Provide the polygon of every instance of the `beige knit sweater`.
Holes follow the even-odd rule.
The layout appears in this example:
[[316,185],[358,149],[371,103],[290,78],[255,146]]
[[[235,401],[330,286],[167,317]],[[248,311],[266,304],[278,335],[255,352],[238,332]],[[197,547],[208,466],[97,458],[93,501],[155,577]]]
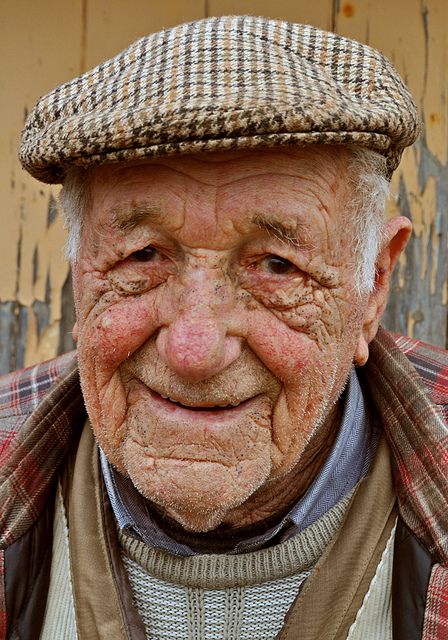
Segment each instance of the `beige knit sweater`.
[[[130,580],[134,603],[144,623],[148,638],[156,640],[168,639],[191,640],[272,640],[282,627],[285,615],[298,594],[303,584],[343,519],[350,497],[346,498],[305,531],[284,543],[264,550],[238,555],[207,555],[179,558],[150,548],[130,536],[120,535],[123,560]],[[49,594],[41,640],[77,640],[74,599],[71,586],[67,524],[61,497],[58,492],[54,526],[53,557]],[[392,640],[390,600],[394,531],[393,530],[361,608],[347,636],[347,640]]]

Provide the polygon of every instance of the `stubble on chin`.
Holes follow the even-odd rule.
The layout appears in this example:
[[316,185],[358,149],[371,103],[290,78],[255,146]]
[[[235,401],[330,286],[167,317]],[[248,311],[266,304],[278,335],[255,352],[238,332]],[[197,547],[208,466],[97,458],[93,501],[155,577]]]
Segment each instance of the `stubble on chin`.
[[246,501],[259,487],[265,483],[271,472],[271,429],[272,407],[267,400],[243,418],[240,423],[200,425],[163,423],[163,420],[148,420],[144,414],[135,410],[129,421],[128,434],[122,448],[124,465],[129,476],[140,493],[157,505],[186,529],[194,531],[207,531],[219,525],[229,511]]

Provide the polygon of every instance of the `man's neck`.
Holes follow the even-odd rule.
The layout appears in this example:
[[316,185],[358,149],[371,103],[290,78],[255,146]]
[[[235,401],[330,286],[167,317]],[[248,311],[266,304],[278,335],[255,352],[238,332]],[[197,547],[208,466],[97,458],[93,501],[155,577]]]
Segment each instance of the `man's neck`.
[[222,524],[229,528],[244,528],[267,521],[271,522],[275,519],[280,520],[305,493],[317,475],[331,450],[341,424],[341,418],[343,410],[343,401],[339,401],[332,409],[328,417],[308,444],[298,462],[290,472],[258,490],[242,505],[232,510],[224,520]]

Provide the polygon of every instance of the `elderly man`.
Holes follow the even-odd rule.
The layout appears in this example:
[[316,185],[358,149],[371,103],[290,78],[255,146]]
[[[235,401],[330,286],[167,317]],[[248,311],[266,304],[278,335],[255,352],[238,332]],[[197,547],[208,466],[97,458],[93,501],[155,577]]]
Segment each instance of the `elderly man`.
[[411,223],[405,218],[383,219],[388,182],[404,148],[416,139],[418,124],[413,100],[389,62],[371,48],[311,27],[248,17],[229,17],[196,22],[143,38],[115,58],[41,98],[25,125],[20,155],[24,167],[39,180],[64,184],[61,197],[68,229],[76,308],[77,364],[73,353],[4,379],[1,432],[5,447],[1,489],[2,638],[310,639],[437,639],[448,638],[447,427],[442,417],[447,398],[445,353],[405,338],[395,341],[379,327],[394,266],[409,237]]

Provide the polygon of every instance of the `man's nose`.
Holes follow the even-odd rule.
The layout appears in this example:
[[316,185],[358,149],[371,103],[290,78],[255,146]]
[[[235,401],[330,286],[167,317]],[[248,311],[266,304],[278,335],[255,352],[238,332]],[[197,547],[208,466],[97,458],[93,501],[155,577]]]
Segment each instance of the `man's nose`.
[[204,380],[218,373],[238,358],[241,352],[242,338],[229,334],[231,313],[234,301],[228,285],[223,285],[207,274],[196,272],[193,282],[185,283],[177,297],[177,308],[170,323],[160,329],[156,343],[160,355],[172,371],[184,378],[194,381]]

